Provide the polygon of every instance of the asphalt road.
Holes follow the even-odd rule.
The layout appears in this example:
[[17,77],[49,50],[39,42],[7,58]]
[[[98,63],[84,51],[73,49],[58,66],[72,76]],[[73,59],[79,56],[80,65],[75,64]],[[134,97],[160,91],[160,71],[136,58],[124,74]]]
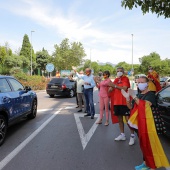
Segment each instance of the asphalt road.
[[[84,118],[82,113],[77,113],[75,101],[75,98],[69,98],[59,97],[51,98],[44,92],[38,92],[38,112],[37,117],[33,120],[23,120],[17,124],[9,128],[8,134],[5,143],[0,148],[0,169],[7,170],[133,170],[135,166],[141,164],[142,160],[142,155],[140,151],[138,140],[137,137],[135,145],[131,146],[128,145],[130,132],[127,127],[125,128],[127,140],[119,142],[114,141],[114,138],[118,136],[120,132],[117,124],[112,125],[111,120],[109,126],[105,127],[103,124],[99,126],[95,124],[99,113],[98,92],[94,91],[94,99],[96,111],[96,118],[92,120],[92,119],[86,117]],[[161,141],[168,158],[170,161],[170,140],[163,136],[160,136]],[[165,168],[160,168],[160,170],[165,170]]]

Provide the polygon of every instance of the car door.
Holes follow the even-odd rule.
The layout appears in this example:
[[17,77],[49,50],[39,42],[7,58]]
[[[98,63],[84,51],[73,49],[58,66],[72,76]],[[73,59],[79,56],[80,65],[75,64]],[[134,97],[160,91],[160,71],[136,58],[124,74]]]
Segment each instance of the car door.
[[162,118],[165,125],[166,131],[166,135],[169,136],[170,136],[170,86],[168,86],[168,87],[164,89],[157,94],[157,102],[160,113],[161,118]]
[[17,116],[18,105],[15,103],[17,98],[18,98],[18,94],[15,93],[10,86],[7,80],[5,79],[7,78],[0,78],[0,100],[1,98],[0,103],[0,110],[4,110],[7,114],[8,112],[9,122],[10,122],[16,118],[14,117],[18,117]]
[[27,91],[25,90],[23,85],[15,79],[11,78],[8,78],[8,80],[12,87],[17,97],[15,100],[15,104],[17,105],[17,116],[21,116],[30,111],[31,109],[32,101],[32,97],[33,97],[30,92],[31,91]]

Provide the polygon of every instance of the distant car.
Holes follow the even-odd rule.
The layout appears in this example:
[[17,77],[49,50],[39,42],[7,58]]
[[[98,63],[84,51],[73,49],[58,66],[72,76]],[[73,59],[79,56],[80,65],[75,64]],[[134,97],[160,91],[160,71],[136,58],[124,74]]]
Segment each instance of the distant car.
[[138,82],[139,77],[143,76],[147,77],[146,76],[145,74],[139,74],[135,75],[135,83],[139,83]]
[[158,107],[160,111],[160,115],[165,125],[166,130],[165,130],[164,134],[168,137],[170,137],[170,85],[164,88],[160,91],[157,93],[156,98],[157,96],[157,101]]
[[75,96],[76,92],[76,82],[72,80],[71,80],[68,78],[52,78],[50,82],[47,85],[46,89],[47,95],[48,93],[50,97],[54,97],[54,95],[66,96],[71,98]]
[[25,87],[18,81],[14,78],[10,76],[0,76],[0,146],[2,145],[5,139],[8,127],[17,122],[22,118],[25,117],[32,119],[36,117],[37,109],[37,97],[36,92],[32,91],[30,87]]
[[166,86],[170,85],[170,77],[164,77],[160,78],[160,84],[162,88],[166,87]]

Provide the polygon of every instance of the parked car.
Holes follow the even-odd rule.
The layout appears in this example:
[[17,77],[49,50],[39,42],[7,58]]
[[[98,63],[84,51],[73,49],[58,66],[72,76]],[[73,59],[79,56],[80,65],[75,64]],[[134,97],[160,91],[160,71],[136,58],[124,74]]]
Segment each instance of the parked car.
[[165,129],[166,129],[164,133],[165,133],[166,136],[170,137],[170,85],[164,88],[160,91],[158,92],[156,96],[157,98],[157,104],[160,111],[160,115],[165,125]]
[[164,77],[160,78],[160,84],[162,88],[167,87],[165,86],[170,85],[170,77]]
[[71,99],[74,95],[75,97],[76,91],[76,82],[72,80],[71,80],[68,78],[52,78],[50,82],[47,85],[46,89],[47,95],[48,93],[50,97],[54,97],[54,95],[57,95],[71,97]]
[[8,127],[17,122],[22,118],[25,117],[32,119],[36,117],[37,109],[37,97],[36,93],[32,91],[30,87],[25,87],[18,81],[14,78],[10,76],[0,76],[0,146],[2,145],[5,139]]

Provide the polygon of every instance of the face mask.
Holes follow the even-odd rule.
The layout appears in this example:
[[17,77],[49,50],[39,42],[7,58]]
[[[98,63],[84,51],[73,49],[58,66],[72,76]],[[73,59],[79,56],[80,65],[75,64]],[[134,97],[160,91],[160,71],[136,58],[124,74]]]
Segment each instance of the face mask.
[[149,72],[152,72],[154,70],[149,70]]
[[106,79],[107,77],[107,75],[103,75],[103,78]]
[[123,72],[117,72],[117,77],[121,77],[123,74]]
[[149,83],[139,83],[138,86],[139,90],[142,91],[143,91],[147,88],[148,84]]

